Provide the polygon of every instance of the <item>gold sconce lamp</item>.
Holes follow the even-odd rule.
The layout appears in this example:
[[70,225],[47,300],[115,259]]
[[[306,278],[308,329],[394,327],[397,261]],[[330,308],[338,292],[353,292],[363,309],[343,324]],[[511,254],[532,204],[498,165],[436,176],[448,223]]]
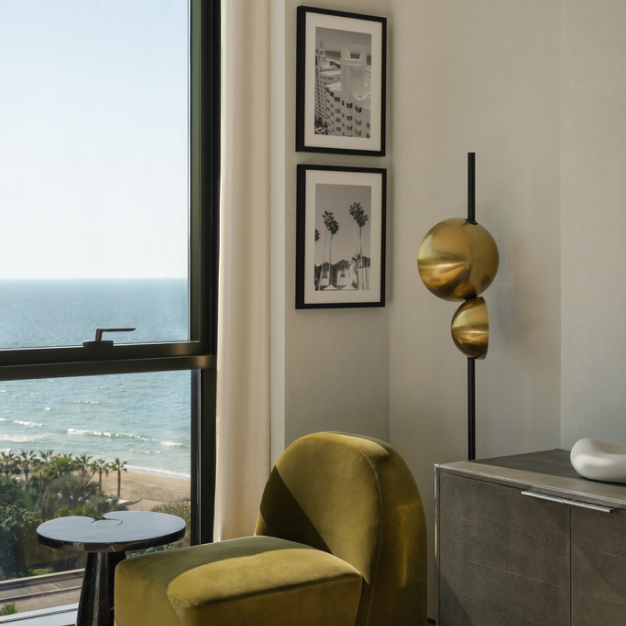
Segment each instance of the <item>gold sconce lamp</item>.
[[425,286],[436,296],[449,301],[465,301],[454,314],[451,325],[451,332],[454,343],[468,359],[468,456],[470,460],[475,459],[475,360],[486,358],[489,341],[489,323],[487,307],[484,298],[479,297],[491,284],[496,276],[499,264],[499,255],[496,243],[490,233],[475,220],[475,153],[468,153],[468,217],[447,219],[437,224],[426,234],[419,248],[417,262],[419,274]]

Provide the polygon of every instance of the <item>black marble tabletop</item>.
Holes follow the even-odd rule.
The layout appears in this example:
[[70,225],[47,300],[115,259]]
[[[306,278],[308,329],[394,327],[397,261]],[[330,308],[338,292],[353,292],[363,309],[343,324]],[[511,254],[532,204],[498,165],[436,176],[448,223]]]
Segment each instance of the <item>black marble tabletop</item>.
[[40,543],[49,547],[75,552],[121,552],[127,550],[143,549],[173,542],[183,537],[186,529],[186,522],[177,516],[154,512],[130,511],[118,511],[105,514],[103,520],[95,520],[91,517],[79,516],[70,516],[53,519],[41,524],[37,529],[37,535]]

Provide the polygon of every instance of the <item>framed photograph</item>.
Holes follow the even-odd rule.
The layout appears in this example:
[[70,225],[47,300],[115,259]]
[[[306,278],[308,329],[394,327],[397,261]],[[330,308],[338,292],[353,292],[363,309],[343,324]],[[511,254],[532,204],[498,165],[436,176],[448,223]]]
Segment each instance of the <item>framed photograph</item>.
[[296,145],[296,151],[356,154],[382,157],[385,153],[385,137],[386,33],[386,18],[299,6],[298,11]]
[[386,174],[386,169],[370,168],[332,167],[300,164],[298,169],[297,234],[296,261],[296,308],[381,307],[385,305]]

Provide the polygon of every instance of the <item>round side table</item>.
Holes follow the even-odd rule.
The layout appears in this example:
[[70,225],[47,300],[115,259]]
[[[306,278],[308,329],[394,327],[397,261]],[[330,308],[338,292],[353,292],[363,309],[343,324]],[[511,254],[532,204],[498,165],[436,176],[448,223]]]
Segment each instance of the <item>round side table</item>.
[[119,511],[105,514],[102,520],[81,516],[72,516],[57,518],[41,524],[37,529],[38,542],[43,545],[72,552],[88,552],[87,560],[79,604],[76,626],[114,626],[114,576],[115,566],[126,557],[125,550],[138,550],[168,544],[185,536],[186,522],[177,516],[155,512]]

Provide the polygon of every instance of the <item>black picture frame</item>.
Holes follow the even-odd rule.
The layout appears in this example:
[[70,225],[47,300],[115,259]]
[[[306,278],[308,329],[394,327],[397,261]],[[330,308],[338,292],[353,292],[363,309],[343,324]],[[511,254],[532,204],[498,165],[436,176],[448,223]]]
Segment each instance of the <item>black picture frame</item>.
[[386,98],[386,42],[387,18],[300,6],[297,11],[296,151],[379,156],[385,156]]
[[296,309],[371,307],[385,307],[386,209],[387,170],[380,168],[340,167],[300,164],[297,170],[296,298]]

